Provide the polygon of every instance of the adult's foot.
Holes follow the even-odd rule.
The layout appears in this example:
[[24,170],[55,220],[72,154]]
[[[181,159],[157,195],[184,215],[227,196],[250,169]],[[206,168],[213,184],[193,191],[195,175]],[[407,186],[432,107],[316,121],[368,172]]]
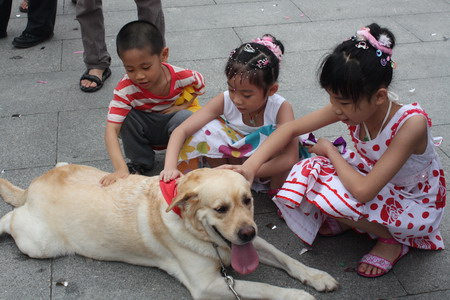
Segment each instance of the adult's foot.
[[[87,88],[95,88],[97,87],[97,83],[94,81],[87,79],[82,79],[80,82],[80,86]],[[90,69],[88,72],[89,75],[92,75],[97,77],[101,80],[102,80],[103,74],[105,69]]]
[[[401,256],[401,252],[403,251],[403,248],[408,246],[403,246],[399,243],[389,243],[383,242],[379,240],[369,253],[369,255],[375,256],[386,260],[393,266]],[[386,271],[373,265],[367,263],[361,262],[359,265],[357,270],[359,275],[369,277],[377,277],[383,275],[389,271],[390,269]]]
[[19,37],[15,37],[12,43],[16,48],[28,48],[39,44],[49,39],[53,36],[53,33],[47,36],[36,36],[36,35],[25,32],[23,32]]
[[106,80],[110,77],[111,73],[111,71],[109,67],[108,68],[101,70],[103,69],[90,69],[83,73],[80,79],[80,88],[83,92],[87,92],[90,93],[98,91],[103,85]]

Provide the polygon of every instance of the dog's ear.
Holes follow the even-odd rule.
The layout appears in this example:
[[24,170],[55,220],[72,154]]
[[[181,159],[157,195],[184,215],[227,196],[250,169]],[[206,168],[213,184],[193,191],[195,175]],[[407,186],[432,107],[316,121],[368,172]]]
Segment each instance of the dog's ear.
[[197,197],[198,193],[193,191],[190,191],[185,193],[179,194],[173,198],[172,202],[166,210],[166,212],[167,212],[171,211],[174,207],[179,205],[185,202],[191,198],[196,197]]

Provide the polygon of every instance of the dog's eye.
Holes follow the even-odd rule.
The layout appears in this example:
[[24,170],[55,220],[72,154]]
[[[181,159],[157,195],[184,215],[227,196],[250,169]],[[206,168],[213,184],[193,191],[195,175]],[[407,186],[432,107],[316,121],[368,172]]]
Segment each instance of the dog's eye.
[[250,205],[252,200],[251,198],[245,198],[243,201],[244,205]]
[[222,214],[227,212],[229,209],[229,207],[224,205],[225,206],[221,206],[214,209],[217,212]]

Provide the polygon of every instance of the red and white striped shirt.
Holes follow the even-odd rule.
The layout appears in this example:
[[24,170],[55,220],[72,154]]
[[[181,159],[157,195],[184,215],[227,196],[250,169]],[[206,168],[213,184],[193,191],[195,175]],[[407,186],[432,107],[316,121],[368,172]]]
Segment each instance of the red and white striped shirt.
[[107,121],[113,123],[122,124],[125,118],[132,108],[146,112],[159,112],[172,106],[174,101],[179,97],[185,87],[192,86],[197,94],[203,94],[205,86],[203,76],[198,72],[173,66],[166,63],[162,63],[169,69],[172,78],[170,86],[170,93],[166,96],[158,96],[151,93],[147,90],[133,83],[126,74],[118,84],[114,90],[114,96],[109,106]]

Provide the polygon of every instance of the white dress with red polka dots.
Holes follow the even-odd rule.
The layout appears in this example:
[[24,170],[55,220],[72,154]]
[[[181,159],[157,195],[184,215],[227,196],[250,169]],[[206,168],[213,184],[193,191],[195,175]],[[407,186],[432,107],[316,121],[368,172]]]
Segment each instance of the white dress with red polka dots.
[[333,166],[327,158],[318,156],[303,160],[296,164],[292,169],[281,190],[274,199],[288,225],[295,234],[308,244],[312,244],[323,221],[328,215],[337,218],[346,218],[356,221],[363,218],[386,226],[395,239],[401,243],[417,248],[435,250],[445,248],[439,229],[446,201],[446,191],[444,174],[431,134],[431,122],[427,115],[417,103],[402,106],[388,123],[379,136],[370,141],[362,141],[358,139],[360,126],[349,126],[350,134],[355,146],[356,151],[347,150],[343,156],[360,174],[367,174],[385,151],[398,130],[409,117],[417,115],[424,115],[428,121],[428,144],[424,153],[419,155],[412,155],[398,172],[374,199],[364,204],[359,202],[348,192],[339,179]]

